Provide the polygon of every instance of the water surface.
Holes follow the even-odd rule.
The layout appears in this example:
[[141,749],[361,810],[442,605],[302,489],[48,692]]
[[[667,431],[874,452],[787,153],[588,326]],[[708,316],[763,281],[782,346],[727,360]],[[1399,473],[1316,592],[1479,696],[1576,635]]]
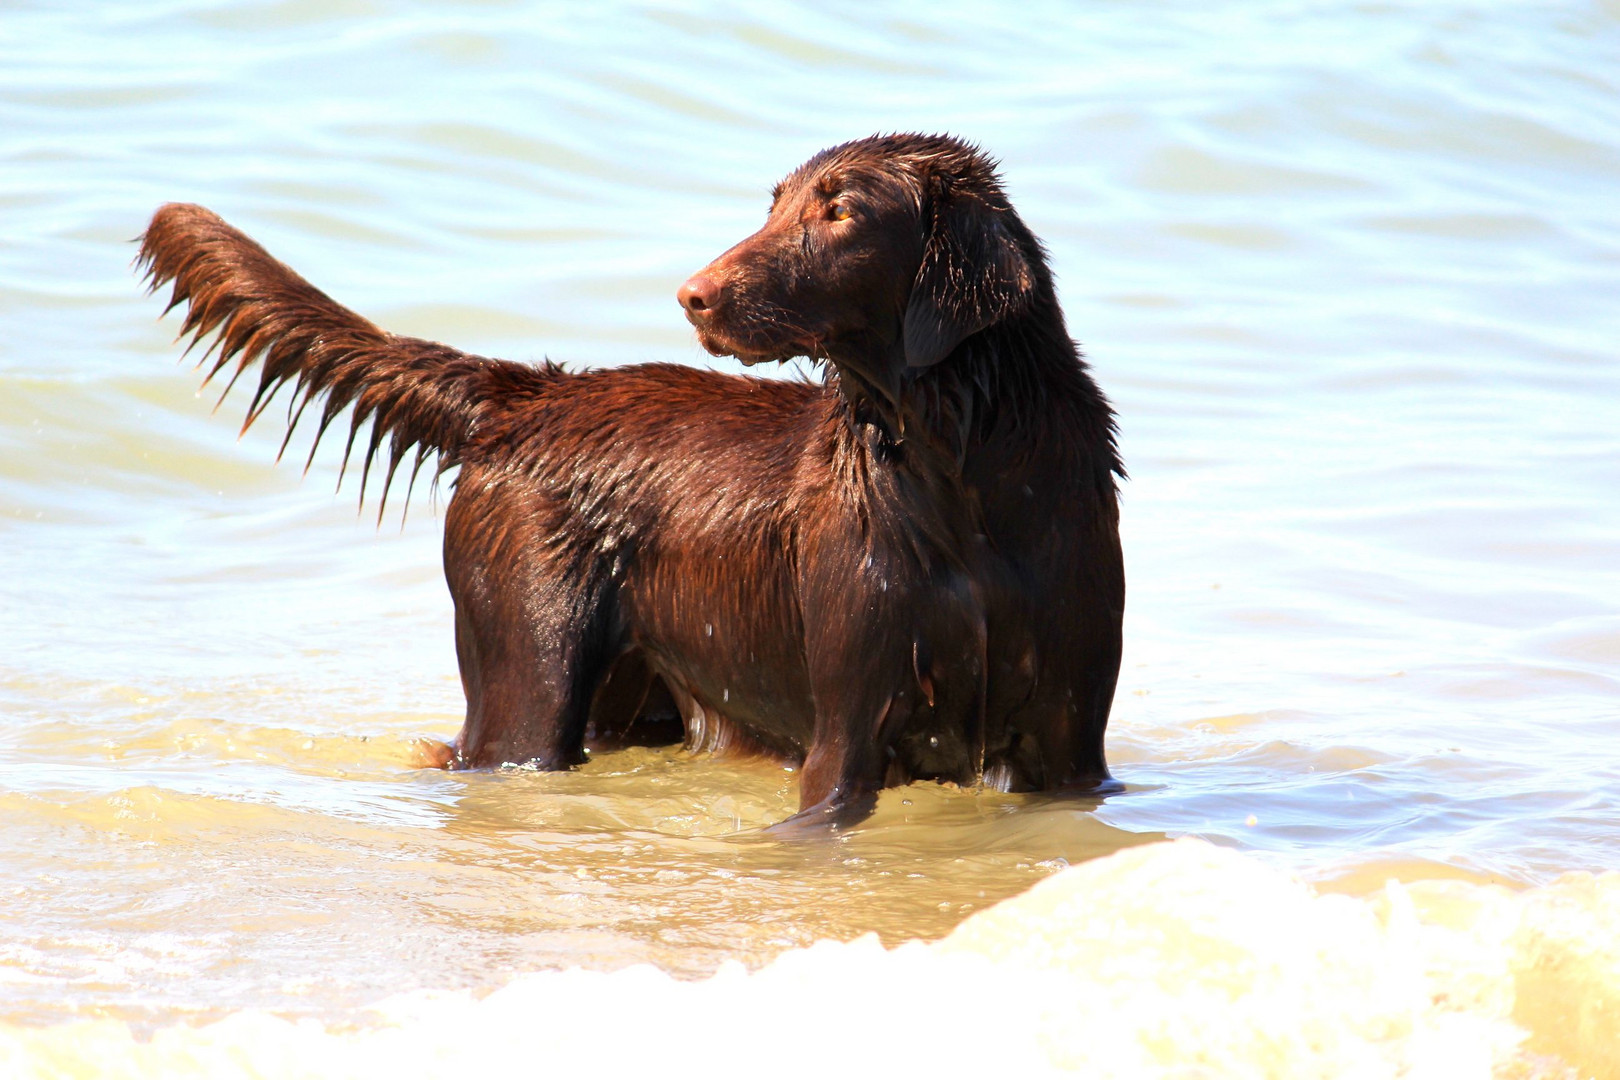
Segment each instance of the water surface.
[[[492,992],[520,973],[649,963],[684,979],[760,964],[817,940],[933,938],[1068,865],[1166,837],[1198,836],[1371,905],[1388,879],[1542,888],[1561,874],[1620,868],[1620,365],[1620,97],[1620,11],[1611,4],[1021,5],[1016,16],[980,5],[547,5],[180,0],[137,5],[20,3],[0,19],[0,829],[0,1020],[48,1061],[76,1038],[50,1025],[102,1016],[143,1037],[256,1008],[343,1026],[401,990]],[[749,834],[797,806],[792,772],[653,749],[602,756],[575,774],[445,774],[416,768],[416,739],[453,736],[461,711],[433,498],[419,490],[406,523],[357,515],[352,481],[336,495],[337,453],[274,465],[274,424],[235,440],[244,398],[213,408],[130,272],[131,240],[162,201],[208,204],[336,297],[390,328],[509,358],[603,365],[666,359],[736,370],[697,349],[672,297],[680,280],[761,222],[772,182],[818,148],[878,130],[952,130],[998,155],[1013,201],[1048,245],[1070,324],[1120,413],[1130,600],[1109,757],[1129,792],[1099,805],[918,786],[887,793],[874,820],[836,845],[782,845]],[[1579,1048],[1553,1047],[1597,1074],[1620,1067]]]

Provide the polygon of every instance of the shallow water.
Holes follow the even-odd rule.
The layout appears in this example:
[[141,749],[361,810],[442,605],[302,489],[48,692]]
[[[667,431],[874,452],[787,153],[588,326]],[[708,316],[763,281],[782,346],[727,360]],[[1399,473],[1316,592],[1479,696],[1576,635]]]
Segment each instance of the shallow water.
[[[19,4],[0,18],[0,874],[0,1040],[24,1067],[74,1069],[130,1032],[183,1040],[186,1024],[228,1016],[251,1047],[258,1012],[364,1028],[389,994],[500,989],[519,973],[649,963],[686,978],[828,938],[932,939],[1067,865],[1168,836],[1203,836],[1245,856],[1185,871],[1216,895],[1270,866],[1375,905],[1387,880],[1460,879],[1472,911],[1497,911],[1489,884],[1544,887],[1562,872],[1620,869],[1620,364],[1620,96],[1620,7],[1461,4],[1021,5],[1016,21],[983,6],[599,5],[586,12],[537,5],[187,0],[137,5]],[[274,424],[234,441],[246,396],[212,408],[130,271],[131,239],[165,200],[209,204],[336,297],[391,328],[506,357],[602,364],[671,359],[732,369],[697,349],[672,298],[679,281],[762,220],[770,183],[817,148],[876,130],[953,130],[993,150],[1023,216],[1049,245],[1069,320],[1120,412],[1130,604],[1109,758],[1129,791],[1100,805],[919,786],[887,793],[874,820],[836,844],[784,845],[749,833],[797,805],[792,772],[651,750],[604,755],[576,774],[446,774],[414,768],[416,739],[452,736],[461,710],[432,498],[418,491],[405,524],[356,516],[353,480],[335,496],[337,448],[275,466]],[[1511,1005],[1489,1015],[1591,1073],[1617,1075],[1608,1031],[1553,1046]],[[1613,901],[1567,890],[1569,918],[1595,934]],[[1472,914],[1451,975],[1495,954]],[[1481,1067],[1558,1073],[1509,1046]],[[1183,1001],[1137,989],[1132,1007],[1169,1016]],[[686,1009],[678,983],[635,1000]],[[97,1016],[120,1022],[100,1034],[52,1025]],[[1109,860],[1087,888],[1136,880]],[[537,997],[569,1016],[569,988]]]

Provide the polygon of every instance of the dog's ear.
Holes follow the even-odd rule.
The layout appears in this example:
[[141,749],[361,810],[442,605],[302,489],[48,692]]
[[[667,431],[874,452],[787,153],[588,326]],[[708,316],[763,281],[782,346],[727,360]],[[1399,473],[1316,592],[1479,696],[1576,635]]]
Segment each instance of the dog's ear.
[[963,340],[1014,313],[1026,302],[1034,286],[1034,273],[1006,221],[1012,210],[992,206],[975,193],[950,191],[942,184],[933,191],[924,208],[925,243],[922,260],[909,297],[903,324],[903,345],[908,368],[927,368],[941,361]]

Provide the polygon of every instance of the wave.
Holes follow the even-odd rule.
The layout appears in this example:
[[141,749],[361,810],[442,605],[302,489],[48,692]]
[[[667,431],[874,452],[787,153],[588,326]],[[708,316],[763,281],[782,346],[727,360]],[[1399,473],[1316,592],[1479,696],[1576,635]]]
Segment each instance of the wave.
[[1021,895],[974,914],[943,940],[885,949],[873,935],[788,952],[754,973],[732,962],[710,979],[685,982],[645,964],[609,973],[573,969],[524,975],[492,993],[418,991],[382,1000],[340,1027],[248,1009],[196,1027],[182,1022],[146,1034],[117,1019],[84,1020],[40,1028],[0,1026],[0,1070],[9,1076],[407,1077],[529,1072],[664,1071],[684,1064],[720,1076],[767,1068],[793,1075],[948,1067],[1027,1076],[1076,1071],[1092,1077],[1513,1077],[1620,1077],[1620,873],[1567,875],[1552,884],[1519,892],[1454,880],[1388,884],[1369,898],[1326,895],[1255,858],[1194,839],[1134,848],[1063,871]]

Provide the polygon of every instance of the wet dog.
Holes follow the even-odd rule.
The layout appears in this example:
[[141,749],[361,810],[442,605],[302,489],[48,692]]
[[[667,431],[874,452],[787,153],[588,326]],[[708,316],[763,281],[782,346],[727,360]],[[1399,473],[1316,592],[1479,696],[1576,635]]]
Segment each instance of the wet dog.
[[802,761],[799,824],[860,820],[882,787],[926,778],[1012,790],[1108,789],[1103,742],[1120,660],[1124,581],[1118,529],[1114,416],[1067,331],[1041,246],[1008,202],[990,159],[949,136],[874,136],[821,152],[777,185],[765,226],[688,279],[677,296],[705,348],[752,364],[807,356],[822,372],[821,382],[756,379],[661,364],[577,372],[489,359],[385,331],[327,297],[207,209],[174,203],[158,210],[140,245],[152,288],[173,282],[173,306],[188,304],[182,335],[218,338],[214,369],[261,367],[245,428],[287,383],[295,396],[287,435],[314,404],[320,433],[349,408],[349,450],[370,421],[361,456],[367,469],[388,441],[386,489],[402,461],[458,470],[445,521],[444,558],[468,713],[445,764],[465,768],[517,763],[558,770],[582,762],[586,744],[684,740],[692,750],[742,749]]

